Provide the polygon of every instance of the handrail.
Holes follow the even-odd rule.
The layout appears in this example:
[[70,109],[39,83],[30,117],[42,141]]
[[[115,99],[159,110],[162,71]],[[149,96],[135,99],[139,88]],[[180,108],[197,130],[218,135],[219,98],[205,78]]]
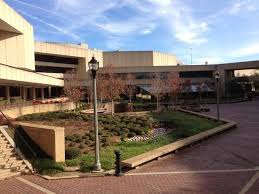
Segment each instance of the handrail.
[[[22,141],[23,146],[25,146],[27,151],[29,151],[31,155],[35,158],[37,157],[37,155],[25,139],[22,135],[19,130],[15,129],[15,135],[17,135],[14,139],[15,142],[15,138],[18,137],[19,140]],[[7,120],[8,126],[13,126],[12,122],[8,119],[8,118],[2,111],[1,109],[0,112],[4,117]],[[18,147],[20,151],[21,149],[18,146],[18,145],[16,142],[15,145],[17,149]],[[18,127],[21,129],[21,126]]]
[[[17,126],[19,127],[15,130],[15,133],[19,139],[20,140],[22,141],[23,145],[24,146],[26,147],[26,151],[28,151],[32,154],[29,155],[34,157],[32,158],[37,158],[37,155],[26,140],[25,139],[22,134],[21,134],[19,130],[23,128],[21,126]],[[16,145],[15,143],[16,147],[18,147],[17,143]]]

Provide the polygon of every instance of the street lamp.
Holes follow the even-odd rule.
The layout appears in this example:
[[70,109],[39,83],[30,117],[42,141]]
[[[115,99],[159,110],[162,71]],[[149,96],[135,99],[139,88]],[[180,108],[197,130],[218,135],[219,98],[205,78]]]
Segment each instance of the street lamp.
[[220,74],[217,70],[215,73],[215,77],[217,90],[217,120],[219,121],[220,120],[219,111],[219,86]]
[[95,163],[93,169],[94,171],[92,172],[98,172],[102,171],[101,165],[99,157],[99,145],[98,128],[98,123],[97,106],[97,100],[96,83],[96,74],[99,68],[99,62],[95,59],[94,55],[91,60],[88,64],[89,68],[93,81],[93,90],[94,108],[94,118],[95,136]]

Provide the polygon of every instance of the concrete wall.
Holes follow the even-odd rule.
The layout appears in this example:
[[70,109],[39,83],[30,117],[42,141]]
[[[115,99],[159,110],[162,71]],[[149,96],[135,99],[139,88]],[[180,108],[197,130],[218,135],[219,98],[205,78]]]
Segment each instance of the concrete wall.
[[153,62],[153,55],[152,51],[115,51],[113,52],[104,52],[103,54],[104,66],[111,65],[112,65],[115,67],[122,67],[141,66],[152,66]]
[[48,76],[49,75],[44,75],[42,74],[29,71],[18,69],[11,66],[3,65],[0,64],[0,84],[3,83],[13,85],[11,84],[15,84],[17,85],[18,83],[23,84],[33,85],[52,86],[64,86],[64,82],[63,80]]
[[43,54],[57,56],[72,57],[79,58],[79,63],[77,66],[77,78],[80,80],[85,80],[85,78],[88,73],[88,63],[91,59],[93,54],[99,63],[100,67],[103,67],[103,52],[99,50],[93,49],[88,49],[88,47],[84,47],[76,45],[64,44],[53,43],[35,42],[35,53],[39,54]]
[[34,53],[34,42],[33,29],[31,25],[23,18],[11,8],[3,1],[0,1],[0,59],[0,63],[12,66],[26,69],[35,70]]
[[34,124],[21,122],[16,122],[13,124],[22,126],[22,127],[30,138],[45,152],[50,156],[52,157],[55,162],[64,162],[65,160],[65,139],[64,128],[62,127],[50,126]]
[[9,109],[3,110],[2,112],[7,116],[14,119],[21,116],[29,114],[38,113],[49,112],[53,111],[66,110],[70,110],[75,108],[75,107],[74,103],[70,102],[66,103],[48,104],[43,104],[35,105],[24,107],[17,107]]
[[103,54],[104,66],[111,65],[111,64],[116,67],[133,67],[160,66],[164,66],[173,65],[173,66],[177,65],[177,60],[175,55],[160,52],[150,51],[115,51],[113,52],[104,52]]
[[175,55],[171,54],[170,54],[159,52],[154,51],[153,54],[153,65],[156,66],[176,66],[177,64],[177,59]]

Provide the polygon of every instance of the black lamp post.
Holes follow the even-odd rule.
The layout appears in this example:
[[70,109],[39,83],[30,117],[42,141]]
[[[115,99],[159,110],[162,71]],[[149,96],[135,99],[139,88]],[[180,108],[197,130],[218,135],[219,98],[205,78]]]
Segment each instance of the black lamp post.
[[94,118],[95,136],[95,163],[93,169],[95,170],[92,172],[98,172],[102,171],[101,165],[99,157],[99,144],[98,127],[98,123],[97,106],[97,100],[96,83],[96,75],[99,68],[99,62],[95,59],[94,55],[89,63],[88,62],[89,70],[90,70],[93,81],[93,90],[94,108]]
[[219,86],[220,74],[217,70],[215,73],[216,86],[217,90],[217,95],[216,93],[217,97],[217,120],[219,121],[220,120],[219,109]]

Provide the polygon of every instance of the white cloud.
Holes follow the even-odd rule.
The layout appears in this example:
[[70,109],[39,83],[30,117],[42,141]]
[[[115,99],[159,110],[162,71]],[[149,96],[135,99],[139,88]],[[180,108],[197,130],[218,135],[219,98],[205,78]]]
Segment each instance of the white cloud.
[[79,41],[82,39],[79,36],[66,30],[51,23],[47,22],[40,18],[29,14],[23,11],[19,10],[17,11],[24,15],[32,19],[37,21],[38,22],[42,23],[47,26],[51,28],[68,36],[74,39],[75,40]]
[[152,32],[152,30],[150,29],[146,29],[142,31],[141,30],[140,34],[147,35],[147,34],[151,34]]
[[[185,4],[180,0],[102,0],[54,0],[54,9],[46,10],[30,3],[24,3],[25,5],[39,10],[44,11],[48,14],[55,15],[58,13],[58,15],[63,16],[66,24],[61,27],[50,23],[39,17],[33,15],[27,16],[61,32],[70,36],[74,39],[80,39],[74,32],[79,30],[82,32],[86,28],[99,28],[105,37],[110,40],[111,36],[113,41],[116,37],[121,40],[121,37],[124,37],[122,41],[126,41],[139,34],[143,35],[152,33],[156,28],[162,25],[172,34],[172,40],[174,36],[179,41],[188,44],[200,44],[208,41],[205,35],[209,28],[207,23],[203,21],[200,21],[193,17],[192,13],[192,9]],[[129,8],[137,12],[127,18],[113,17],[106,12],[112,13],[124,8]],[[21,3],[21,0],[14,0]]]
[[257,43],[252,43],[236,50],[231,53],[231,56],[234,57],[244,57],[251,56],[259,54],[259,42],[255,42]]
[[230,14],[234,15],[238,14],[242,11],[247,11],[251,12],[252,11],[256,11],[257,9],[257,2],[254,0],[239,0],[235,2],[234,2],[230,8],[229,11]]

